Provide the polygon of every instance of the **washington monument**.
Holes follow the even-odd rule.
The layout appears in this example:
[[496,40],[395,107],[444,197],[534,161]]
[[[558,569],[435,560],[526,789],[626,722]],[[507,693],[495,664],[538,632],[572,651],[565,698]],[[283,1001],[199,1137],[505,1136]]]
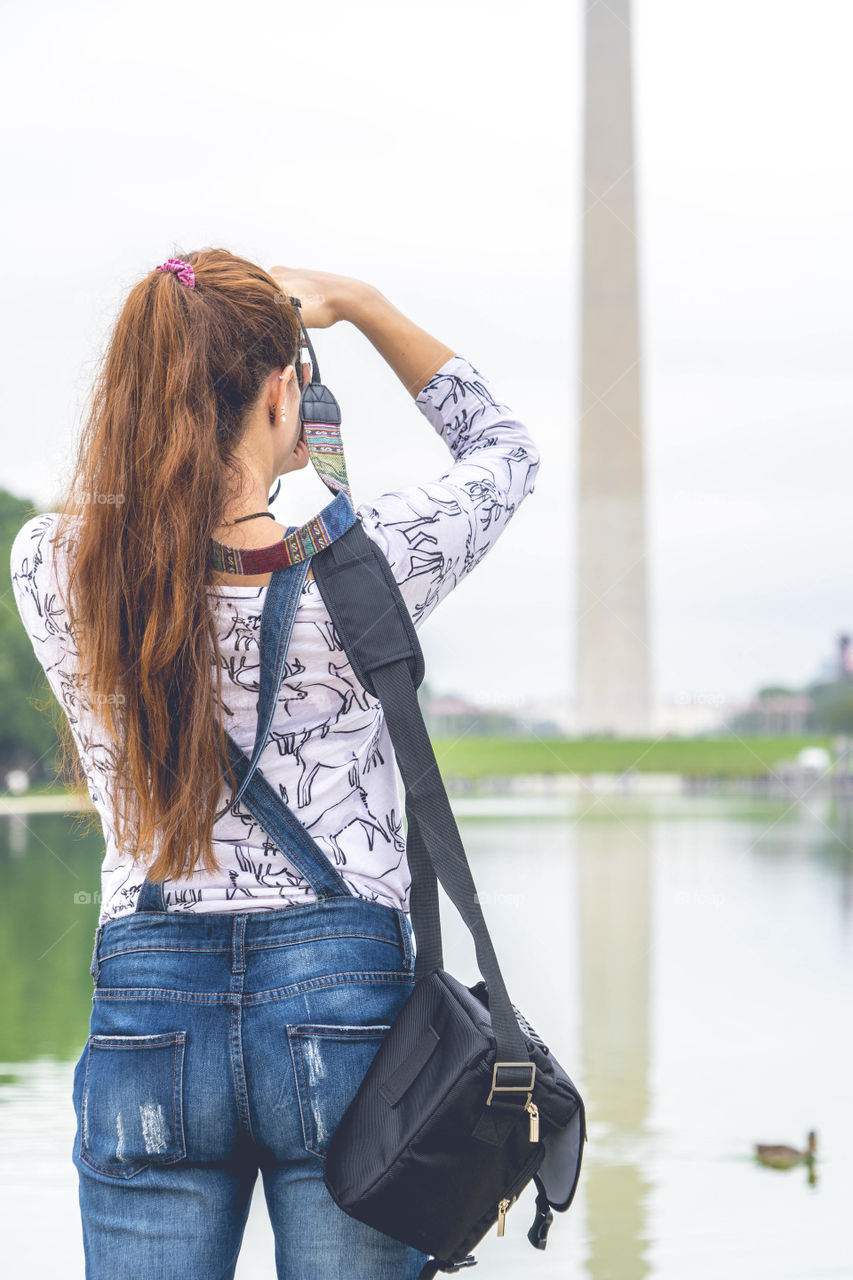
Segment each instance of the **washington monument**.
[[635,217],[630,0],[586,0],[581,376],[576,700],[578,733],[648,734],[651,730],[650,657],[648,648],[645,501]]

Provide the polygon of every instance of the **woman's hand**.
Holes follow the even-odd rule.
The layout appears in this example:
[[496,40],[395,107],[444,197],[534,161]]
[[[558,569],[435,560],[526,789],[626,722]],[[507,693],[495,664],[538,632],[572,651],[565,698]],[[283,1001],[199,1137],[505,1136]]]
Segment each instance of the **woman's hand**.
[[[342,319],[349,321],[365,335],[401,380],[414,399],[430,379],[455,353],[453,349],[436,339],[405,316],[375,287],[355,278],[308,270],[275,266],[268,270],[285,295],[300,298],[304,327],[325,328]],[[303,366],[303,377],[307,376],[308,364]]]
[[287,297],[298,297],[301,303],[301,317],[306,328],[325,328],[347,317],[347,309],[349,302],[368,286],[353,278],[325,272],[279,266],[269,268],[270,274]]

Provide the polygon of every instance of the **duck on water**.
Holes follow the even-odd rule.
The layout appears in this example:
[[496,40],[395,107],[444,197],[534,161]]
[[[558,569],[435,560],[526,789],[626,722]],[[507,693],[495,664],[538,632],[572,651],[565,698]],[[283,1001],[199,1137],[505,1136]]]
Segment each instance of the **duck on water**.
[[756,1158],[762,1163],[771,1167],[785,1169],[801,1163],[809,1163],[814,1160],[816,1152],[816,1131],[809,1131],[807,1138],[807,1145],[805,1151],[783,1144],[754,1144]]

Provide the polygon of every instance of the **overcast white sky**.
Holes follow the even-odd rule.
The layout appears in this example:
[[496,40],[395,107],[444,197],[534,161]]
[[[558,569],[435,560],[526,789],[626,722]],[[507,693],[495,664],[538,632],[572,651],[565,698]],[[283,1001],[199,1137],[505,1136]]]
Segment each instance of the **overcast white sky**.
[[[130,285],[173,251],[220,245],[259,261],[342,272],[372,281],[405,312],[475,363],[529,426],[543,453],[538,483],[491,554],[426,623],[422,635],[431,685],[493,702],[508,694],[560,699],[573,694],[582,86],[580,0],[502,1],[316,0],[302,5],[156,2],[129,9],[104,2],[5,7],[1,69],[4,197],[2,484],[50,509],[65,474],[97,357]],[[853,619],[850,561],[851,402],[851,154],[853,5],[844,0],[635,0],[633,20],[652,655],[658,697],[745,697],[760,683],[807,681]],[[396,378],[359,332],[341,324],[316,336],[321,370],[341,404],[355,502],[444,471],[449,456]],[[299,523],[326,503],[329,491],[307,471],[275,503],[279,518]]]

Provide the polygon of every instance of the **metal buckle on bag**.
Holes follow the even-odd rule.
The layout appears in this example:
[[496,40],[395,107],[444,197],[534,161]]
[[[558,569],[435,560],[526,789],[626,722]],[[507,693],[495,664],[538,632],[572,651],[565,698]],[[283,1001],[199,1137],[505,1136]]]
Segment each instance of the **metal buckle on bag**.
[[[527,1061],[523,1062],[495,1062],[493,1067],[491,1088],[485,1105],[490,1105],[492,1097],[495,1092],[517,1091],[528,1093],[528,1102],[530,1101],[535,1080],[536,1066],[534,1062]],[[497,1071],[503,1067],[524,1067],[530,1070],[530,1081],[522,1085],[510,1085],[502,1086],[497,1083]]]

